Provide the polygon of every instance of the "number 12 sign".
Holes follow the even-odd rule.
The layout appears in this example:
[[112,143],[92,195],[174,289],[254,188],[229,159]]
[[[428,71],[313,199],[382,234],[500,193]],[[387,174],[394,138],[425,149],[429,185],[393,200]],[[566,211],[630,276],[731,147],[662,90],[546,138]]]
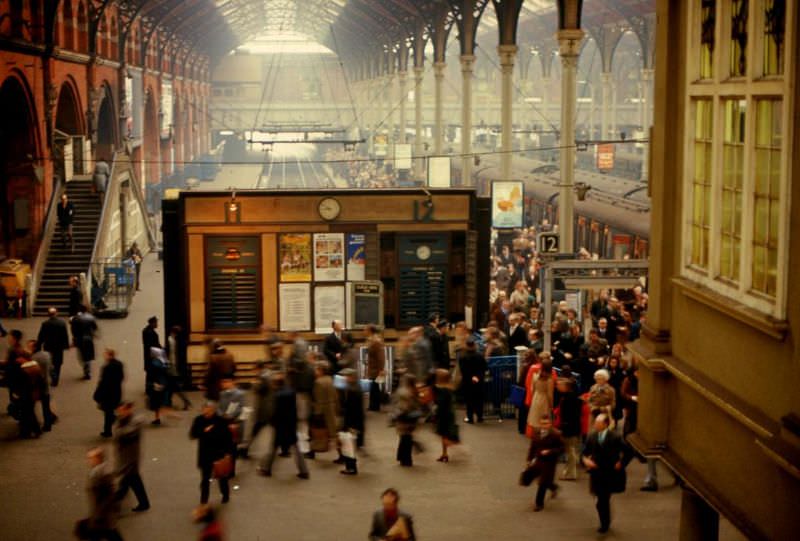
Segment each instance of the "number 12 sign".
[[542,254],[552,254],[559,253],[559,234],[557,233],[545,232],[547,233],[539,233],[537,240],[538,251]]

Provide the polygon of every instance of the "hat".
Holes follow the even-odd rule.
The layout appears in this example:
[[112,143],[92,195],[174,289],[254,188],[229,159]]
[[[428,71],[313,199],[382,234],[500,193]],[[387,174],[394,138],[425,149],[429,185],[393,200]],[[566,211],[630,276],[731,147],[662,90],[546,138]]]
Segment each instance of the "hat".
[[148,323],[153,323],[158,321],[158,320],[157,316],[152,316],[148,319]]

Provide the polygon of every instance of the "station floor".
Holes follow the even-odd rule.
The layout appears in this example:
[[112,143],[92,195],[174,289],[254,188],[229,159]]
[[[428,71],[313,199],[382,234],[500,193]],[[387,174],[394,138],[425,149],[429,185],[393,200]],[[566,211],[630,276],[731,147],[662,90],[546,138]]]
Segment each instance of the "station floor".
[[[354,478],[339,475],[339,467],[331,463],[335,453],[324,454],[310,462],[311,480],[296,479],[293,459],[276,459],[272,478],[261,477],[254,471],[270,435],[262,433],[252,451],[253,459],[240,461],[230,503],[223,508],[228,541],[366,540],[372,513],[380,505],[379,494],[390,485],[401,492],[401,507],[413,515],[418,538],[431,541],[536,539],[541,541],[599,539],[659,541],[677,539],[681,490],[666,471],[661,470],[662,489],[657,493],[639,492],[645,469],[638,461],[630,464],[628,492],[612,498],[613,522],[611,531],[603,537],[596,533],[597,517],[585,476],[576,482],[562,482],[557,500],[547,500],[544,512],[532,513],[534,489],[517,486],[528,442],[516,433],[515,422],[494,422],[462,427],[463,444],[452,450],[450,464],[438,464],[439,445],[429,426],[419,429],[416,436],[426,446],[411,469],[400,468],[394,460],[396,437],[384,414],[372,413],[368,417],[366,455],[359,459],[360,474]],[[99,436],[103,416],[91,400],[96,381],[84,382],[73,350],[66,355],[62,383],[54,392],[54,405],[60,420],[53,430],[37,440],[16,440],[16,424],[5,413],[0,418],[0,539],[7,541],[58,541],[71,539],[73,524],[87,513],[85,451],[104,442]],[[146,426],[144,438],[142,474],[153,507],[144,514],[130,512],[137,503],[131,494],[123,503],[119,528],[125,540],[178,541],[197,539],[198,529],[189,516],[199,501],[199,473],[196,467],[196,442],[188,439],[188,428],[201,403],[200,393],[192,393],[193,410],[167,419],[162,427]],[[101,320],[97,348],[114,347],[126,366],[125,396],[144,408],[140,334],[148,316],[162,314],[162,267],[154,256],[148,256],[143,267],[142,286],[127,320]],[[4,325],[34,337],[41,319],[5,320]],[[744,539],[729,523],[722,521],[720,540]],[[4,412],[8,394],[0,389],[0,411]],[[219,491],[212,485],[212,503],[219,503]]]

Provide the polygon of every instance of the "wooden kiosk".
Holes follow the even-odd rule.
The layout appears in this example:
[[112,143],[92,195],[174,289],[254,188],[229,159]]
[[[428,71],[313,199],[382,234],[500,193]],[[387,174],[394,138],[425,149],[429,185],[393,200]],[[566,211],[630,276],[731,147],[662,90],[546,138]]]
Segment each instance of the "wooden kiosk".
[[222,338],[239,363],[264,359],[264,327],[280,332],[297,331],[310,341],[320,340],[329,332],[332,319],[342,319],[351,330],[363,326],[363,313],[357,325],[352,319],[354,293],[382,293],[381,314],[372,308],[389,341],[406,328],[424,323],[431,312],[438,312],[453,322],[465,319],[465,306],[476,306],[476,261],[479,242],[488,247],[489,239],[478,239],[475,192],[471,189],[425,190],[417,189],[378,190],[178,192],[163,201],[163,248],[165,291],[165,329],[177,324],[188,331],[189,363],[206,362],[205,342],[212,337]]

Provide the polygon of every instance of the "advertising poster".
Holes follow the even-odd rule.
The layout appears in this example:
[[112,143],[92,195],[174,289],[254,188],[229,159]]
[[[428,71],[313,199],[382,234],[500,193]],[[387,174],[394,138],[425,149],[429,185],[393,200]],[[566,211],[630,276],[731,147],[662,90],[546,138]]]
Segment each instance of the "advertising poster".
[[614,166],[614,156],[615,148],[613,143],[609,143],[605,144],[598,144],[596,147],[597,168],[601,170],[611,170]]
[[523,217],[524,213],[523,196],[523,192],[524,186],[522,181],[494,181],[492,184],[492,195],[491,199],[492,207],[492,227],[497,228],[519,228],[523,227]]
[[412,168],[412,145],[408,144],[395,144],[394,149],[394,156],[395,160],[394,167],[398,170],[408,170]]
[[347,279],[351,281],[358,280],[365,280],[366,255],[365,250],[365,234],[348,234],[347,239]]
[[345,299],[345,286],[317,286],[314,290],[314,312],[315,332],[321,334],[325,334],[330,332],[332,320],[336,320],[345,321],[346,314]]
[[280,282],[308,282],[312,280],[311,263],[311,234],[281,234],[279,240]]
[[320,233],[314,235],[314,279],[319,282],[330,281],[345,281],[344,243],[344,233]]
[[279,322],[281,331],[307,331],[311,329],[310,283],[299,283],[297,284],[279,284]]

